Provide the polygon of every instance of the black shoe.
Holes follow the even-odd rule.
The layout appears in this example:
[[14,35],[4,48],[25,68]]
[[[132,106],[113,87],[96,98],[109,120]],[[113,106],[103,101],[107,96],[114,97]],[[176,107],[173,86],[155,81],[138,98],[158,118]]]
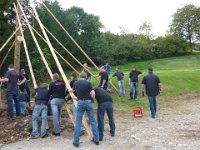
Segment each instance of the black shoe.
[[80,136],[81,136],[85,135],[85,131],[83,131],[85,130],[81,131]]
[[99,141],[103,141],[103,138],[99,138]]
[[73,142],[74,147],[78,148],[79,146],[80,145]]
[[99,141],[94,141],[96,140],[92,139],[92,142],[97,145],[99,145]]
[[51,133],[56,136],[60,136],[60,133],[53,133],[55,132]]
[[41,138],[45,138],[48,137],[48,134],[44,134],[46,135],[41,136]]

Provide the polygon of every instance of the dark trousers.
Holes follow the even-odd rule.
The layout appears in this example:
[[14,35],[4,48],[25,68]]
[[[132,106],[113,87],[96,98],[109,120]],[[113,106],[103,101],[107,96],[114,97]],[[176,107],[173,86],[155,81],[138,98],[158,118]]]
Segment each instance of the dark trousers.
[[104,117],[106,111],[109,119],[110,130],[110,133],[113,137],[115,134],[115,126],[113,114],[113,103],[111,102],[106,102],[102,103],[98,105],[97,114],[98,123],[99,137],[101,139],[103,139],[104,123]]
[[16,110],[16,115],[19,116],[20,116],[20,105],[18,97],[18,91],[7,91],[6,95],[7,99],[8,110],[8,114],[9,118],[13,118],[13,99],[15,104]]
[[[103,89],[107,91],[108,86],[108,82],[106,82],[103,87]],[[100,84],[97,86],[101,88],[102,84]]]

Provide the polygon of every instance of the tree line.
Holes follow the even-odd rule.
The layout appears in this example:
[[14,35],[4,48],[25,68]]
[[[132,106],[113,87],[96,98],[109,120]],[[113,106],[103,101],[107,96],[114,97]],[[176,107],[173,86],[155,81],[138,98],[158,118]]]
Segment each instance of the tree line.
[[[114,34],[108,31],[102,33],[103,26],[98,16],[86,13],[83,9],[75,6],[68,9],[62,8],[57,1],[44,1],[47,6],[53,13],[70,34],[97,65],[104,64],[108,62],[112,65],[117,65],[135,61],[157,58],[169,57],[172,56],[185,55],[191,52],[193,48],[200,49],[198,43],[200,39],[200,8],[191,4],[187,5],[177,10],[177,11],[173,16],[173,20],[169,27],[169,32],[164,36],[153,38],[151,31],[151,24],[145,21],[139,28],[140,33],[136,34],[132,33],[127,33],[122,29],[121,34]],[[38,4],[36,8],[42,22],[75,57],[83,63],[87,61],[83,54],[82,54],[77,47],[67,36],[45,9],[45,8]],[[4,43],[14,30],[15,26],[15,15],[12,10],[13,6],[12,5],[15,0],[4,0],[0,2],[0,46]],[[40,58],[40,56],[37,50],[34,42],[27,27],[24,26],[24,32],[35,74],[40,77],[45,75],[47,72]],[[52,70],[57,71],[55,63],[46,44],[37,36],[37,38],[44,53],[46,58],[48,61]],[[53,47],[65,58],[76,67],[79,67],[77,63],[51,38],[50,39]],[[26,0],[25,7],[27,14],[32,26],[42,35],[40,28],[37,22],[28,10],[29,7],[26,7],[29,1]],[[28,68],[25,54],[22,47],[21,54],[21,68]],[[6,70],[8,64],[13,63],[13,51],[9,56],[2,70]],[[11,43],[9,43],[7,47],[3,51],[0,56],[0,60],[2,60]],[[65,70],[70,70],[68,66],[62,61],[60,61]]]

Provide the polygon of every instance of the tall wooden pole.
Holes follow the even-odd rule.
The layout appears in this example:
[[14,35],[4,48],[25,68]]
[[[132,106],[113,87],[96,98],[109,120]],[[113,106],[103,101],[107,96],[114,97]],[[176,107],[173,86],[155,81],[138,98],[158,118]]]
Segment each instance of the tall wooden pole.
[[[15,35],[15,44],[14,59],[14,65],[16,70],[19,71],[20,67],[20,50],[21,44],[22,40],[21,42],[22,35],[20,30],[18,30]],[[17,12],[19,15],[19,20],[21,20],[21,15],[22,13],[18,4],[17,5]],[[16,29],[19,28],[19,22],[17,20],[17,15],[16,17]],[[23,0],[19,0],[19,1],[22,5]]]
[[[43,26],[42,22],[41,22],[39,17],[35,8],[33,6],[33,10],[37,20],[44,36],[50,49],[52,55],[60,72],[63,79],[69,92],[69,93],[73,100],[75,106],[77,107],[77,101],[73,99],[74,95],[74,94],[71,90],[71,88],[68,80],[66,76],[65,75],[64,71],[61,65],[55,52],[51,43]],[[91,130],[87,123],[87,121],[84,115],[83,118],[83,123],[85,128],[88,135],[88,138],[91,139],[92,139],[92,135]],[[73,123],[73,117],[71,118],[72,120]]]

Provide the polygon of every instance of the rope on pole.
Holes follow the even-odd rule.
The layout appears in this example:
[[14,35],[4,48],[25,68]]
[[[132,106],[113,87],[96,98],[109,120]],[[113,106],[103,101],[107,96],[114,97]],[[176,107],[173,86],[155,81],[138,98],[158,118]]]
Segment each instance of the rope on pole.
[[14,41],[9,49],[6,54],[0,65],[0,69],[1,69],[7,58],[14,46],[15,42],[16,41]]
[[[51,52],[53,57],[60,72],[62,77],[65,82],[67,88],[69,92],[71,97],[73,98],[74,97],[74,93],[72,91],[68,80],[66,76],[65,75],[64,71],[60,63],[54,50],[53,49],[53,48],[49,39],[46,32],[45,32],[44,28],[42,24],[35,8],[33,6],[33,10],[37,20],[41,29],[46,40]],[[93,139],[92,138],[91,130],[87,123],[85,116],[83,116],[83,123],[84,125],[89,138],[89,139]],[[77,107],[77,102],[74,98],[73,101],[76,107]],[[73,117],[71,119],[71,117],[70,115],[71,120]]]
[[22,25],[20,21],[19,16],[17,12],[17,9],[15,3],[14,4],[14,8],[16,13],[18,24],[19,22],[19,28],[22,35],[24,48],[25,50],[27,60],[29,68],[33,83],[34,88],[36,89],[37,87],[37,85],[35,77],[33,71],[32,65],[30,59],[28,50],[27,45],[25,40],[24,35],[22,28]]

